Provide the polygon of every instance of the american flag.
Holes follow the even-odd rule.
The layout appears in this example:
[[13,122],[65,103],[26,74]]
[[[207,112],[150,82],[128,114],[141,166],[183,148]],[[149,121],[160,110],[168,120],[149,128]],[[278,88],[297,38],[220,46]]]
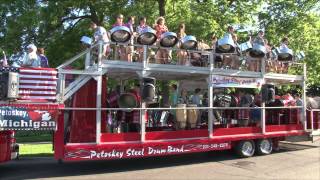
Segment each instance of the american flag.
[[56,69],[48,68],[19,68],[19,99],[24,100],[49,100],[51,101],[56,100],[57,82],[57,71]]

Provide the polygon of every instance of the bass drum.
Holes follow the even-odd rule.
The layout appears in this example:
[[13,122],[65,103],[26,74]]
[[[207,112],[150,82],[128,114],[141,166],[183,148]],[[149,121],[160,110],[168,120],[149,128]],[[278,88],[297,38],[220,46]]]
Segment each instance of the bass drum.
[[[188,109],[187,112],[187,121],[188,127],[193,128],[195,128],[197,123],[199,114],[199,110],[197,109]],[[195,108],[198,106],[195,104],[190,104],[186,107]]]
[[[176,112],[177,129],[177,130],[184,129],[186,128],[187,118],[187,110],[185,109],[177,109]],[[186,108],[186,104],[177,104],[177,108]]]
[[[118,101],[119,108],[134,108],[138,107],[138,103],[139,103],[138,99],[136,95],[132,93],[124,93],[119,96]],[[128,110],[126,111],[130,112],[132,111]]]

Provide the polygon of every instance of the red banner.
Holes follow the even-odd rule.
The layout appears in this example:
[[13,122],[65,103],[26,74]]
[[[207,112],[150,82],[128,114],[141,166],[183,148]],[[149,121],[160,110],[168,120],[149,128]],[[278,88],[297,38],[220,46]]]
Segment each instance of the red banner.
[[65,159],[68,160],[86,160],[112,159],[135,158],[153,156],[158,156],[178,154],[207,151],[222,150],[231,149],[231,142],[224,142],[222,143],[196,143],[176,144],[164,143],[161,145],[151,144],[153,145],[148,145],[144,144],[140,145],[131,145],[115,147],[117,145],[99,146],[92,146],[84,147],[82,144],[82,148],[73,147],[71,146],[66,148]]

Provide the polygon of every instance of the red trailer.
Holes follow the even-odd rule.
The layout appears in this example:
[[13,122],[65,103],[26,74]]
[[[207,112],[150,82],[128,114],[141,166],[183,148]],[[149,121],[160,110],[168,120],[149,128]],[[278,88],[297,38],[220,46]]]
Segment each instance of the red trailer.
[[[144,50],[142,62],[128,62],[102,56],[102,44],[99,42],[55,69],[20,68],[19,98],[2,105],[2,111],[8,112],[16,110],[22,113],[26,112],[25,119],[15,119],[12,115],[8,115],[9,120],[6,127],[2,121],[1,129],[16,129],[20,130],[39,129],[54,129],[54,157],[58,160],[68,161],[91,160],[101,160],[131,158],[139,158],[151,156],[160,156],[189,153],[233,149],[243,157],[249,157],[255,154],[270,154],[277,147],[279,142],[289,136],[309,135],[314,130],[319,129],[320,118],[315,118],[316,112],[310,114],[306,107],[305,85],[306,77],[306,66],[302,64],[304,75],[281,74],[266,72],[264,61],[262,63],[261,72],[254,72],[243,70],[223,69],[216,67],[215,58],[219,54],[212,51],[203,51],[189,50],[188,53],[200,53],[205,54],[207,62],[197,66],[188,66],[172,64],[155,64],[148,55],[148,49],[159,49],[155,46],[135,45]],[[264,101],[257,106],[217,105],[215,97],[217,89],[232,88],[263,88],[264,83],[275,86],[286,84],[298,85],[302,87],[302,105],[285,105],[282,101],[282,106],[270,106]],[[206,88],[208,105],[198,106],[187,106],[182,103],[176,106],[162,106],[152,101],[152,95],[159,82],[165,83],[169,80],[175,80],[178,91],[192,87]],[[139,80],[142,93],[135,93],[124,90],[123,83],[131,79]],[[67,68],[76,61],[83,62],[84,69],[78,70]],[[119,86],[119,91],[110,91],[109,85],[116,81]],[[230,97],[222,96],[217,102],[224,102]],[[94,55],[98,46],[100,50],[98,56]],[[168,48],[173,51],[181,49]],[[116,47],[120,44],[111,44]],[[129,103],[133,99],[133,105]]]
[[0,131],[0,163],[8,161],[13,159],[17,159],[19,155],[19,147],[16,143],[16,141],[14,137],[15,132],[13,131]]

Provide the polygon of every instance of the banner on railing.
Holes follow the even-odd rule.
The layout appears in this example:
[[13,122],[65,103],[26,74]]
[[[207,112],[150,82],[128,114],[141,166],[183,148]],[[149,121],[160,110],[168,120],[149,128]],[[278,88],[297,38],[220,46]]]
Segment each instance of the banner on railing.
[[226,76],[212,75],[211,78],[211,86],[216,87],[226,87],[245,88],[260,88],[263,83],[263,79],[261,78],[252,78],[238,77]]
[[0,106],[0,129],[7,130],[55,130],[56,128],[56,120],[58,115],[58,111],[57,109],[53,110],[43,110],[29,109],[25,107],[5,106]]

